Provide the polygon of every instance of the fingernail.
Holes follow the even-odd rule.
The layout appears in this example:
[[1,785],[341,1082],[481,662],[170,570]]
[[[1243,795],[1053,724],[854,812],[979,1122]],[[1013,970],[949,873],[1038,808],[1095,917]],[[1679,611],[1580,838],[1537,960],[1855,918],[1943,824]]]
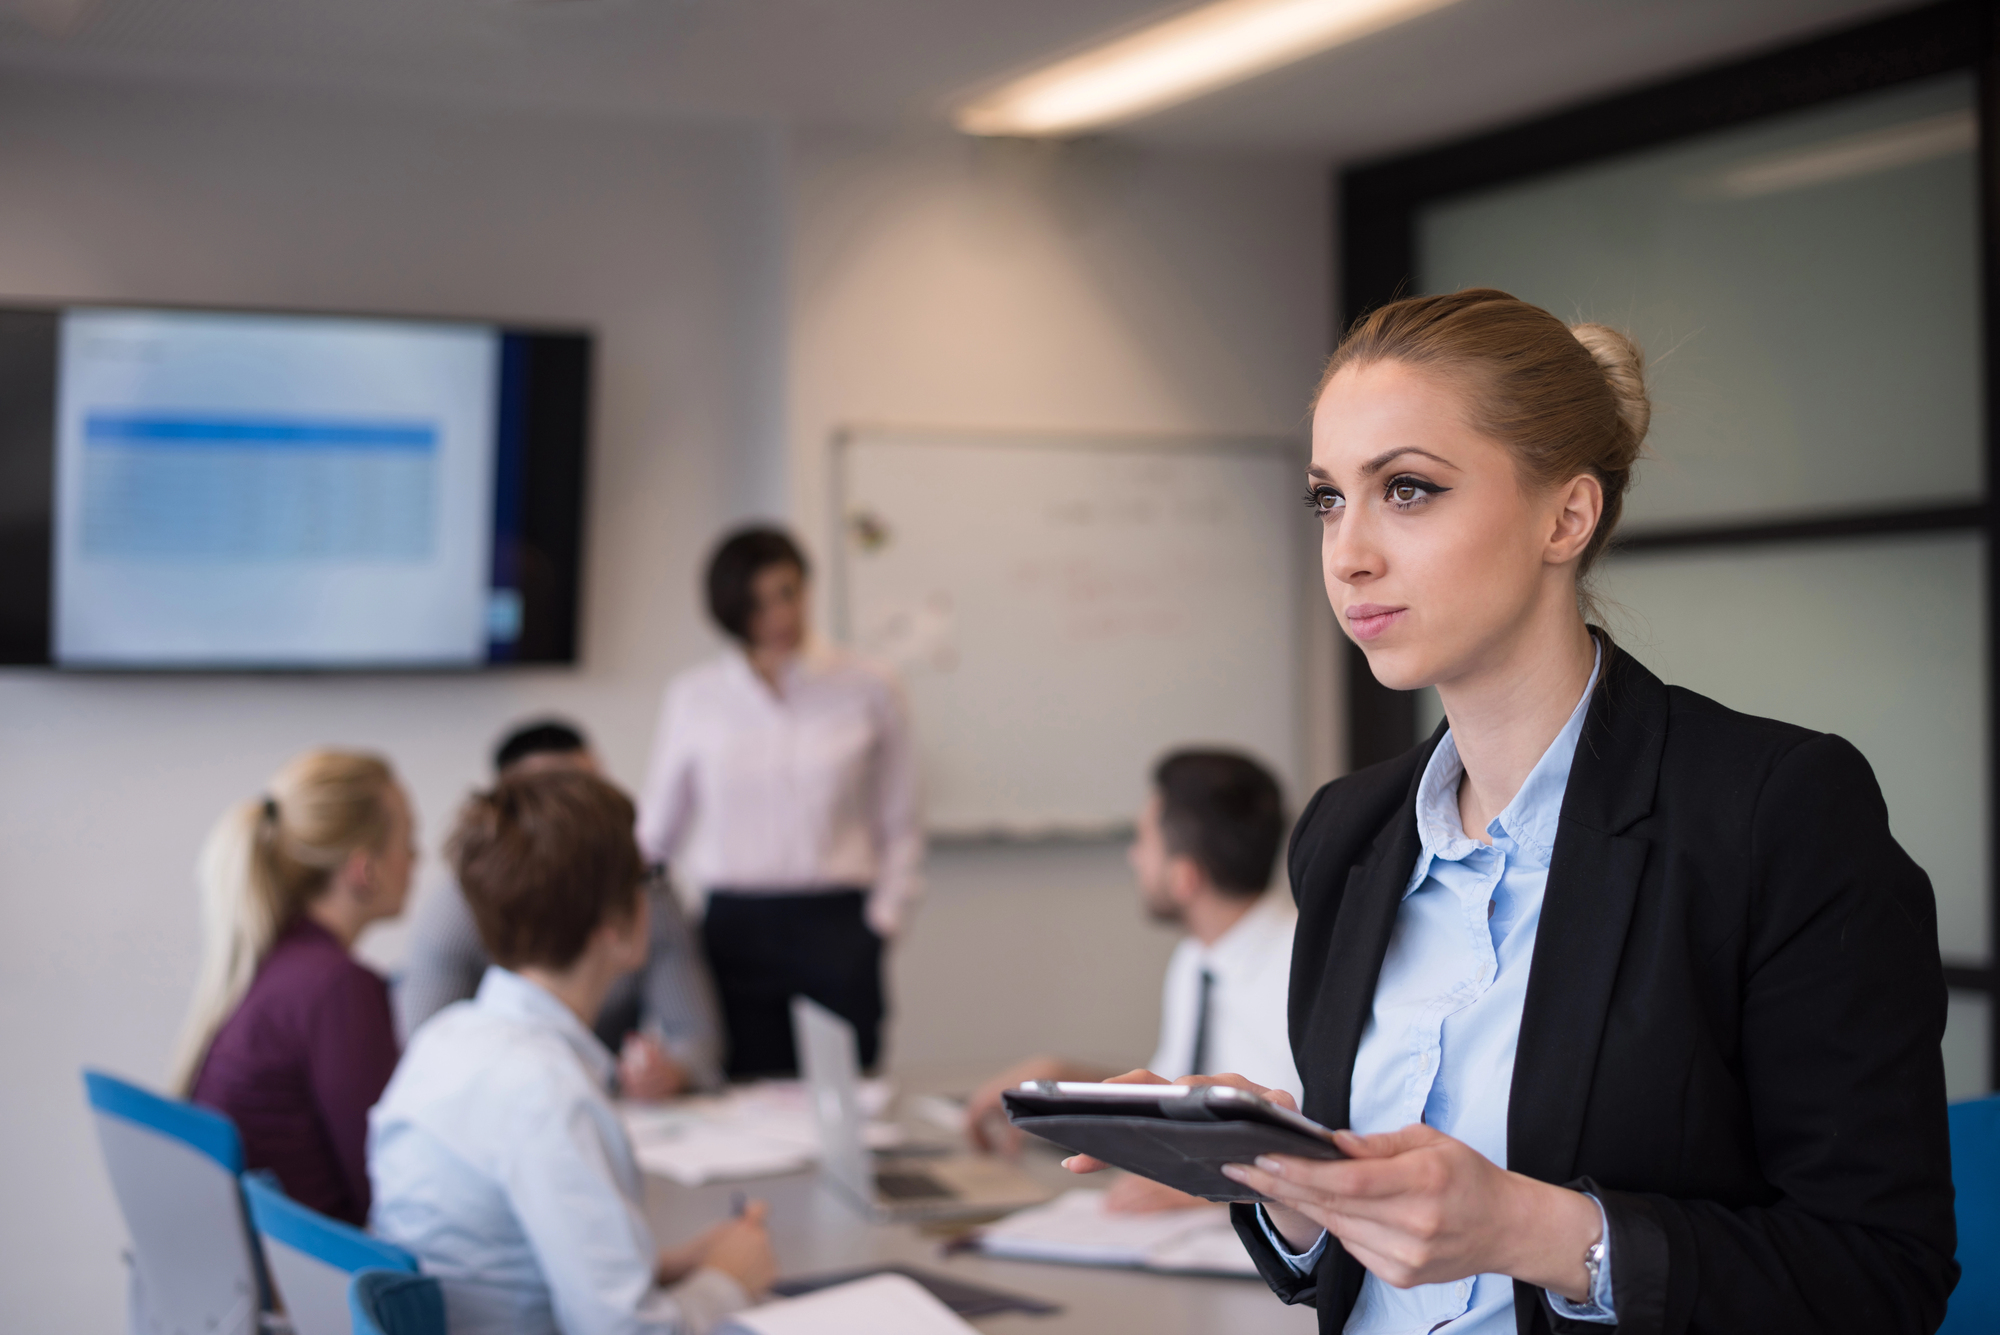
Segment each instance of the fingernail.
[[1074,1158],[1074,1156],[1070,1157],[1067,1157],[1061,1160],[1061,1166],[1066,1169],[1070,1168]]
[[1284,1176],[1284,1169],[1280,1160],[1271,1156],[1264,1155],[1258,1157],[1255,1161],[1256,1166],[1260,1169],[1275,1176]]
[[1242,1182],[1246,1177],[1246,1171],[1241,1165],[1233,1164],[1225,1164],[1220,1168],[1221,1173],[1233,1181]]

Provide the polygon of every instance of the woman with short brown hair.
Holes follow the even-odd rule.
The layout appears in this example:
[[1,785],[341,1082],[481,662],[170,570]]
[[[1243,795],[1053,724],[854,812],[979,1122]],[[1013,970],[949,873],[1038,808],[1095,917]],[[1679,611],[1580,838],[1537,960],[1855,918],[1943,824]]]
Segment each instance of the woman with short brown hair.
[[492,960],[474,998],[447,1006],[420,1029],[371,1119],[369,1165],[375,1193],[373,1231],[412,1252],[443,1284],[451,1329],[462,1335],[700,1335],[758,1296],[776,1276],[761,1205],[675,1249],[658,1248],[643,1213],[642,1179],[608,1091],[616,1060],[590,1028],[614,982],[646,961],[648,912],[629,799],[593,773],[553,770],[508,777],[465,803],[450,845],[459,884]]

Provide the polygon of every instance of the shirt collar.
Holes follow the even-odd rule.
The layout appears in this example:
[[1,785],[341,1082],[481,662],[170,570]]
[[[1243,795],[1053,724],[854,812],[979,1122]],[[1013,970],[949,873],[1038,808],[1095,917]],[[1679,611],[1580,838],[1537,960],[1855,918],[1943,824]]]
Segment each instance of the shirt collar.
[[475,1004],[484,1011],[553,1031],[574,1051],[601,1088],[608,1088],[617,1064],[614,1057],[590,1029],[555,995],[519,974],[494,964],[485,971],[475,997]]
[[[825,673],[837,665],[839,653],[835,645],[810,632],[801,647],[784,666],[780,674],[782,693],[788,697],[799,684]],[[726,656],[741,682],[754,688],[767,699],[771,694],[771,688],[752,665],[745,647],[733,644]]]
[[1266,947],[1275,933],[1289,930],[1295,911],[1289,896],[1278,890],[1266,890],[1226,932],[1202,949],[1201,958],[1204,967],[1228,974],[1244,970],[1252,973],[1262,970],[1268,954]]
[[[1551,860],[1563,798],[1590,699],[1602,667],[1602,645],[1593,638],[1596,655],[1589,680],[1572,713],[1507,806],[1486,828],[1495,841],[1506,839],[1530,859],[1545,867]],[[1424,882],[1431,859],[1461,860],[1482,846],[1462,831],[1457,796],[1464,769],[1452,733],[1448,730],[1435,749],[1420,781],[1416,802],[1416,816],[1423,853],[1406,894]]]

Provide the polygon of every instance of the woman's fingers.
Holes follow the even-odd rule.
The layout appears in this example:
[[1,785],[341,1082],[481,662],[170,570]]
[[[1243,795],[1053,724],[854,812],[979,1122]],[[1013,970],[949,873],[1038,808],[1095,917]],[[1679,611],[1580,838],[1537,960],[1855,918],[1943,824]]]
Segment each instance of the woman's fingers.
[[1404,1200],[1435,1188],[1433,1166],[1403,1157],[1326,1161],[1287,1156],[1260,1156],[1254,1164],[1225,1166],[1224,1174],[1262,1194],[1302,1209],[1332,1210],[1372,1218],[1388,1218]]
[[1292,1111],[1297,1111],[1297,1105],[1292,1096],[1285,1090],[1262,1086],[1238,1074],[1219,1074],[1215,1075],[1195,1075],[1178,1078],[1174,1084],[1195,1087],[1206,1087],[1219,1086],[1241,1090]]
[[[1143,1084],[1164,1085],[1173,1083],[1149,1070],[1139,1068],[1111,1078],[1103,1083],[1122,1084]],[[1108,1168],[1108,1164],[1087,1155],[1075,1155],[1062,1161],[1063,1167],[1074,1173],[1092,1173]]]
[[1449,1136],[1423,1123],[1413,1123],[1397,1130],[1363,1136],[1347,1129],[1334,1132],[1335,1146],[1352,1158],[1385,1158],[1448,1141]]
[[1302,1181],[1277,1174],[1257,1165],[1231,1164],[1220,1169],[1224,1175],[1262,1195],[1308,1213],[1329,1208],[1334,1198],[1330,1194]]
[[[1421,1240],[1422,1226],[1400,1216],[1410,1213],[1408,1196],[1374,1199],[1335,1195],[1314,1184],[1271,1173],[1253,1165],[1226,1165],[1224,1174],[1275,1202],[1313,1220],[1340,1240],[1342,1246],[1369,1270],[1398,1288],[1424,1281],[1424,1268],[1431,1261],[1428,1245]],[[1314,1161],[1290,1160],[1291,1164],[1310,1164]],[[1377,1210],[1390,1217],[1376,1218]]]
[[1226,1177],[1266,1197],[1275,1197],[1279,1195],[1278,1187],[1288,1186],[1269,1173],[1252,1165],[1236,1164],[1224,1164],[1219,1171]]

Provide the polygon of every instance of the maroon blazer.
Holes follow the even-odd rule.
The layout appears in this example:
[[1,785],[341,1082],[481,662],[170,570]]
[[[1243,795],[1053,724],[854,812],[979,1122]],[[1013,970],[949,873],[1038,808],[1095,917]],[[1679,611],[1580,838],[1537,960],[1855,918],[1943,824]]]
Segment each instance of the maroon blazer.
[[241,1132],[247,1168],[271,1170],[294,1201],[358,1226],[365,1225],[370,1203],[365,1151],[367,1114],[386,1086],[399,1057],[385,980],[362,965],[324,928],[302,916],[279,936],[238,1007],[218,1031],[194,1083],[191,1100],[229,1116]]

